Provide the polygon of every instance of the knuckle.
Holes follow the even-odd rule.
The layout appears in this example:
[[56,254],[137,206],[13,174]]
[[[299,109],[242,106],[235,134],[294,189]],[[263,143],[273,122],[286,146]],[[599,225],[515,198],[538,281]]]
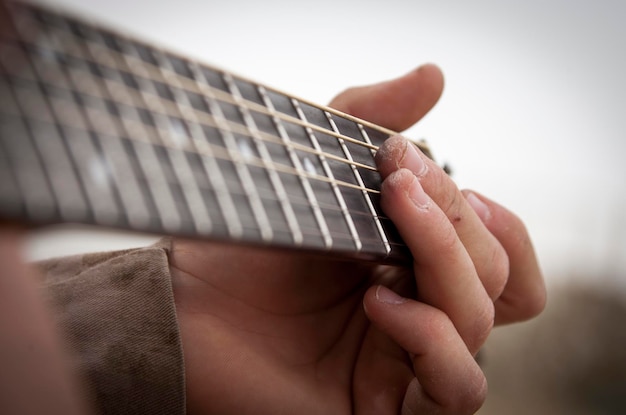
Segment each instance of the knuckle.
[[510,267],[509,258],[504,249],[499,243],[495,243],[490,249],[491,253],[486,256],[485,262],[482,267],[482,271],[478,271],[486,291],[492,300],[497,299],[503,292],[506,286],[510,273]]
[[455,407],[451,409],[450,413],[459,414],[465,413],[470,414],[476,413],[483,405],[487,397],[488,388],[487,381],[481,371],[473,380],[467,383],[467,389],[459,391],[456,402],[454,404]]
[[545,289],[540,289],[538,288],[528,295],[524,297],[523,301],[520,301],[517,306],[517,314],[518,320],[522,321],[530,319],[540,314],[544,310],[546,306],[547,300]]
[[440,413],[459,415],[460,414],[475,414],[483,405],[487,397],[488,391],[488,386],[486,378],[482,371],[477,367],[464,384],[463,387],[457,388],[449,397],[446,401],[440,402],[441,408]]
[[487,300],[479,313],[475,316],[466,332],[463,336],[470,351],[473,354],[477,353],[485,342],[494,327],[495,321],[495,306],[491,300]]
[[429,316],[428,320],[424,323],[423,330],[425,336],[430,339],[432,344],[445,344],[449,342],[452,336],[458,336],[457,331],[451,319],[445,312],[435,308]]
[[462,220],[462,207],[465,200],[461,192],[449,176],[438,166],[431,162],[425,178],[423,182],[424,187],[433,199],[454,225]]

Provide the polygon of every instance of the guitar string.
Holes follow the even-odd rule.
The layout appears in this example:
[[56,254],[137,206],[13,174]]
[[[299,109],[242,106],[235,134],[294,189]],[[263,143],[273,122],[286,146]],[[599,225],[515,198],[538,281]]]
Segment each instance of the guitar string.
[[[318,206],[324,211],[329,212],[341,213],[343,211],[336,206],[328,204],[324,202],[318,202]],[[292,205],[310,207],[310,203],[304,201],[300,198],[292,196],[289,201]],[[351,210],[351,214],[371,218],[371,213],[358,210]],[[109,128],[107,131],[98,131],[92,126],[93,130],[83,130],[83,132],[93,132],[100,135],[106,135],[111,136]],[[60,128],[62,130],[67,128],[80,130],[75,126],[70,126],[64,125],[57,120],[56,123]],[[269,197],[265,195],[269,194],[261,192],[262,198],[268,201],[277,201],[278,199],[274,197]],[[240,195],[244,196],[246,195],[242,192],[233,191],[233,186],[228,187],[230,193],[234,195]],[[248,165],[255,165],[259,167],[265,168],[260,159],[255,159],[256,163],[248,163]],[[202,190],[210,190],[214,192],[218,190],[213,187],[201,187]],[[379,219],[390,220],[386,216],[380,215],[376,215]],[[28,125],[29,122],[28,118],[21,116]],[[124,140],[133,141],[123,137],[118,137],[119,139]],[[221,151],[225,153],[226,149],[218,147]],[[307,234],[312,235],[317,233],[308,232]],[[365,241],[369,240],[374,241],[374,239],[362,239]],[[38,120],[38,122],[50,122],[48,121],[42,121]],[[217,154],[217,157],[224,155],[222,154]],[[272,196],[272,191],[268,193]],[[229,157],[225,157],[223,158],[230,159]],[[233,181],[227,181],[231,183]],[[173,183],[167,183],[171,185]]]
[[[317,156],[335,160],[342,163],[351,165],[373,171],[377,171],[376,168],[365,164],[343,158],[327,152],[321,151],[315,149],[296,142],[286,143],[275,135],[264,131],[259,131],[261,138],[265,141],[312,154]],[[179,102],[170,100],[157,95],[152,94],[148,91],[140,91],[134,88],[127,87],[134,94],[147,93],[159,99],[161,103],[168,111],[168,115],[181,119],[188,123],[193,122],[184,117],[179,116],[173,106],[185,106]],[[247,126],[224,118],[224,124],[227,124],[231,132],[242,135],[252,137]],[[216,128],[215,116],[206,112],[198,110],[192,106],[186,106],[189,109],[193,111],[197,117]],[[358,143],[364,147],[375,149],[378,147],[372,145],[366,145],[358,140],[341,138],[345,141],[349,141]],[[272,117],[278,118],[279,111],[273,115],[266,109],[262,114]],[[154,112],[151,108],[134,103],[133,105],[137,108],[143,109]],[[94,95],[92,91],[86,92],[76,87],[77,92],[85,93],[88,95]],[[215,91],[221,91],[212,87],[208,87]],[[308,123],[300,121],[301,126]],[[233,99],[232,104],[239,106]],[[117,69],[111,69],[118,72],[124,72]],[[339,136],[344,137],[339,134],[334,133],[334,136]],[[104,77],[100,77],[104,80],[111,80]],[[85,64],[89,61],[81,59]],[[231,103],[223,100],[218,100],[221,102]],[[99,98],[106,99],[101,96],[95,96]],[[248,101],[243,98],[242,101]],[[220,95],[224,96],[225,92]]]
[[[373,189],[369,189],[347,183],[340,181],[334,180],[336,181],[324,180],[328,178],[321,176],[317,176],[306,174],[306,177],[326,181],[330,183],[336,183],[337,185],[351,187],[356,189],[370,191],[370,192],[379,193]],[[277,170],[297,175],[301,174],[300,172],[288,166],[274,164],[273,168]],[[346,141],[353,141],[357,144],[362,145],[365,147],[368,147],[367,143],[363,143],[359,141],[350,139],[349,137],[344,137],[340,134],[333,134],[333,132],[319,128],[315,128],[338,138],[346,138]],[[312,126],[308,123],[287,115],[279,113],[284,116],[278,118],[289,121],[298,121],[298,124],[304,127],[308,127]],[[277,114],[270,114],[265,107],[262,106],[253,102],[247,101],[255,108],[251,108],[252,110],[275,116]],[[213,91],[222,96],[225,101],[228,96],[228,101],[234,102],[231,97],[224,92],[220,90],[211,87]],[[322,209],[327,210],[331,209],[338,212],[342,210],[334,206],[326,205],[322,202],[320,206]],[[265,164],[261,164],[256,157],[249,165],[256,165],[261,167],[265,167]],[[337,160],[346,164],[354,164],[359,165],[359,163],[350,163],[345,161],[347,160],[337,157],[333,157]],[[360,212],[351,212],[353,213],[365,215],[369,217],[372,215],[370,213]],[[316,152],[317,155],[327,156],[325,157],[333,158],[332,155]],[[249,132],[240,131],[239,133],[242,135],[250,136]],[[307,147],[299,148],[304,151],[311,150]],[[143,128],[150,127],[149,125],[142,124]],[[233,161],[230,157],[222,157],[228,160]],[[120,106],[121,102],[116,102],[118,109]],[[107,101],[111,101],[100,96],[99,98]],[[370,168],[366,165],[362,165],[359,167]],[[211,124],[216,125],[212,117]],[[378,216],[379,218],[384,219],[389,219],[382,216]],[[370,148],[378,148],[375,146],[369,145]],[[302,205],[309,206],[309,202]],[[238,127],[243,127],[238,124],[234,124]],[[179,76],[178,74],[172,72],[175,76]],[[101,80],[106,80],[103,76]],[[180,104],[177,100],[175,104]],[[227,120],[224,120],[228,123],[231,123]],[[131,54],[130,58],[134,58]],[[167,70],[165,67],[161,69]],[[138,93],[140,91],[132,91]],[[191,109],[195,111],[195,108],[191,108]],[[150,143],[159,145],[158,143],[154,143]],[[295,202],[292,199],[291,203]],[[116,71],[120,72],[118,68]],[[274,137],[270,135],[270,138]],[[281,141],[279,144],[283,144]],[[312,125],[316,127],[318,126]],[[183,79],[187,78],[180,78]]]
[[[287,98],[293,99],[322,111],[328,112],[361,125],[378,131],[389,136],[397,134],[397,132],[332,108],[309,101],[259,83],[245,77],[190,58],[179,54],[174,51],[168,50],[149,44],[144,40],[126,33],[122,34],[107,27],[103,27],[95,22],[88,22],[95,32],[102,37],[101,33],[105,33],[116,40],[121,40],[129,44],[141,45],[145,49],[161,52],[167,60],[170,56],[176,57],[180,60],[209,70],[217,74],[228,74],[232,77],[248,83],[256,87],[263,87]],[[358,145],[376,150],[377,146],[370,143],[361,141],[300,119],[284,113],[280,113],[279,118],[323,133]],[[159,73],[160,65],[155,65],[131,54],[121,53],[98,41],[96,45],[105,48],[109,54],[118,55],[123,55],[137,61],[141,65],[152,73]],[[199,81],[185,77],[166,68],[160,68],[171,73],[177,77],[181,77],[180,82],[189,86],[191,92],[199,92]],[[66,30],[70,22],[81,24],[76,18],[54,14],[66,24],[62,30],[80,43],[81,41],[74,32]],[[267,109],[262,105],[252,101],[246,100],[253,110],[269,115]],[[421,141],[412,142],[426,154],[430,154],[430,149],[426,142]],[[223,95],[224,101],[232,103],[230,93],[217,89],[216,94]],[[40,12],[44,10],[31,5],[21,5]],[[156,75],[157,80],[161,79],[160,75]],[[210,85],[205,85],[211,88],[216,88]],[[52,13],[48,9],[46,13]]]
[[[142,140],[141,138],[125,137],[120,137],[126,140],[164,147],[173,150],[183,150],[187,152],[196,154],[203,157],[210,155],[198,151],[189,145],[191,140],[198,148],[210,147],[210,151],[214,153],[211,155],[216,158],[236,163],[241,163],[252,166],[259,167],[265,167],[263,161],[257,157],[252,155],[233,157],[229,154],[226,148],[206,141],[200,140],[190,135],[186,135],[184,142],[170,138],[171,142],[156,142],[152,139]],[[379,194],[380,190],[360,186],[337,179],[333,180],[325,176],[310,173],[306,171],[300,171],[290,166],[272,161],[270,167],[276,171],[326,182],[330,184],[335,184],[339,186],[362,190],[375,194]],[[135,127],[141,127],[148,132],[147,137],[154,137],[159,133],[169,138],[172,132],[160,130],[156,127],[125,117],[117,116],[123,122],[134,124]],[[249,138],[254,138],[248,131],[239,130],[233,132]],[[204,119],[209,126],[218,129],[218,124],[212,119]],[[100,96],[104,103],[109,102],[115,103],[119,109],[121,105],[128,105],[117,101],[112,101]],[[149,109],[136,106],[135,108],[145,109],[151,112],[155,115],[167,117],[170,114],[163,114]],[[111,130],[115,129],[111,126],[110,130],[106,131],[99,131],[94,128],[94,132],[104,135],[111,135]],[[72,127],[82,130],[81,126],[64,124],[63,127]],[[115,118],[115,115],[105,111],[101,111],[103,115],[110,116]],[[50,86],[44,83],[43,88],[46,92]],[[30,80],[20,78],[23,80],[33,82]],[[36,120],[36,114],[32,117]],[[82,93],[81,91],[73,91],[75,92]]]
[[[211,85],[206,84],[219,101],[238,106],[243,106],[248,109],[267,116],[275,116],[281,120],[331,136],[371,150],[377,150],[378,146],[370,144],[298,118],[281,112],[273,114],[264,106],[244,98],[241,102],[237,102],[233,99],[231,94]],[[118,52],[99,42],[90,42],[87,38],[85,43],[89,42],[95,46],[105,49],[107,54],[111,55],[112,59],[117,62],[117,60],[127,58],[132,62],[141,66],[149,76],[148,80],[167,84],[171,88],[167,81],[160,74],[161,70],[167,72],[176,77],[183,91],[203,95],[202,89],[198,85],[199,81],[188,78],[168,68],[160,67],[131,54]],[[52,52],[57,54],[87,62],[91,60],[84,57],[74,55],[71,51],[54,49],[54,45],[45,45]],[[97,54],[92,56],[93,62],[103,66],[107,69],[119,72],[127,72],[117,68],[111,68],[105,61],[103,56]],[[140,74],[135,71],[135,66],[129,64],[130,74],[144,78],[144,74]],[[331,110],[337,115],[347,119],[346,115],[330,108],[325,109],[315,105],[318,110]],[[216,70],[200,64],[196,63],[200,67],[209,69],[218,74],[223,71]],[[41,45],[22,39],[26,43],[40,49]],[[167,59],[168,52],[160,52]],[[367,124],[371,127],[377,127],[373,124]],[[378,127],[381,131],[387,133]]]
[[[341,213],[341,209],[333,205],[323,202],[319,202],[318,207],[325,212]],[[295,206],[299,206],[310,207],[310,204],[302,198],[292,196],[288,202]],[[301,230],[304,236],[320,236],[321,232],[316,228],[303,227]],[[352,236],[348,233],[344,234],[335,232],[333,234],[334,239],[338,238],[353,241]],[[278,199],[272,196],[272,192],[265,193],[261,192],[261,198],[265,201],[277,201]],[[369,218],[373,216],[368,212],[356,210],[351,210],[351,214]],[[378,243],[379,239],[360,236],[361,242],[367,242]],[[229,189],[230,194],[235,195],[245,196],[244,192],[234,191],[231,185]],[[279,227],[273,222],[273,230],[288,232],[288,229]],[[202,187],[199,188],[203,190],[218,191],[213,187]],[[391,220],[383,215],[377,215],[378,218],[384,220]],[[68,128],[77,128],[73,126],[70,127],[61,125],[61,129]],[[257,228],[243,226],[244,229],[249,229],[253,230]],[[21,116],[26,124],[30,121]],[[123,137],[118,137],[119,139],[128,140]],[[403,244],[397,243],[394,245],[402,246]],[[73,158],[76,156],[69,156]]]
[[[127,106],[131,108],[145,110],[156,115],[170,117],[181,118],[173,106],[181,104],[167,100],[162,100],[161,105],[167,112],[166,114],[160,113],[146,106],[141,106],[135,102],[131,106],[123,102],[110,100],[98,93],[96,97],[92,90],[87,93],[80,88],[73,88],[75,92],[101,99],[104,102],[110,102],[119,110],[120,114],[124,114],[124,107]],[[378,171],[374,168],[357,162],[352,162],[343,158],[296,143],[290,142],[293,149],[334,160],[343,164],[352,165],[374,171]],[[346,182],[338,180],[332,180],[324,176],[311,174],[306,172],[301,172],[286,165],[273,164],[279,169],[281,166],[292,170],[285,170],[295,175],[303,174],[307,177],[338,184],[338,185],[345,186],[367,191],[373,193],[379,193],[379,190],[359,186]],[[200,125],[208,126],[219,130],[220,126],[213,115],[198,111],[191,107],[187,108],[192,109],[201,121]],[[246,126],[224,119],[224,124],[227,124],[231,132],[249,138],[255,138]],[[287,144],[270,134],[260,131],[258,135],[265,141],[279,145],[283,147],[289,147]],[[173,148],[178,148],[177,143],[158,143],[152,140],[147,140],[150,144]],[[208,143],[200,141],[187,134],[186,140],[194,140],[194,144],[206,145]],[[186,145],[185,151],[196,152],[202,156],[207,156]],[[57,86],[49,85],[43,83],[46,91],[48,87],[63,89]],[[144,128],[151,129],[156,128],[144,123],[140,123]],[[141,93],[134,89],[130,89],[133,95]],[[119,118],[127,121],[131,121],[122,115],[118,115]],[[108,111],[106,114],[112,116],[116,116]],[[130,140],[141,141],[134,138],[126,138]],[[212,149],[221,147],[212,145]],[[188,123],[192,122],[187,119],[183,119]],[[26,81],[32,81],[24,78],[20,78]],[[169,136],[169,132],[162,132]],[[154,136],[149,134],[149,137]],[[171,141],[178,141],[174,139]]]
[[[330,184],[334,184],[359,190],[365,190],[372,193],[380,193],[374,189],[370,189],[339,180],[332,180],[324,176],[308,174],[304,173],[305,177],[324,181]],[[225,148],[213,145],[204,141],[197,141],[196,139],[195,144],[202,146],[211,146],[212,151],[216,157],[229,161],[235,161],[227,152]],[[292,167],[272,162],[271,168],[277,171],[298,176],[303,174]],[[247,163],[242,160],[236,160],[252,166],[265,168],[266,166],[261,159],[256,157],[248,159]],[[126,122],[136,123],[144,129],[150,130],[148,136],[156,136],[155,127],[129,119],[125,119]],[[165,143],[156,143],[152,141],[147,141],[153,145],[158,145],[179,150],[178,146]],[[105,135],[110,135],[110,130],[102,131],[98,131],[92,127],[94,132]],[[113,101],[119,109],[121,105],[126,105],[117,101]],[[131,141],[143,141],[125,137],[120,138]],[[81,129],[77,126],[61,125],[67,127]],[[104,102],[112,100],[99,96]],[[371,214],[363,212],[353,212],[370,216]],[[218,126],[215,122],[211,120],[212,126]],[[325,209],[329,209],[331,206],[320,206]],[[83,92],[76,88],[72,88],[77,92]],[[204,155],[195,151],[189,151],[200,155]],[[103,113],[112,116],[114,115],[103,111]],[[132,93],[139,93],[135,89]],[[340,209],[333,207],[337,211],[341,211]],[[240,131],[240,133],[245,133],[245,131]],[[161,132],[167,134],[167,132],[163,131]],[[46,90],[45,85],[43,89]],[[46,92],[50,95],[49,91]]]

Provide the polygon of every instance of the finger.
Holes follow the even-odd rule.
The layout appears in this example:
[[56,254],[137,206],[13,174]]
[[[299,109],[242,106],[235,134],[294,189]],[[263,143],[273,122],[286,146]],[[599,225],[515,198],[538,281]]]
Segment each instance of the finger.
[[450,318],[471,352],[476,353],[491,330],[493,323],[493,304],[476,273],[476,268],[453,226],[445,214],[427,194],[411,171],[405,169],[401,169],[388,176],[382,184],[381,205],[386,214],[391,218],[414,257],[414,272],[418,290],[418,298],[446,313]]
[[409,169],[418,179],[424,189],[436,204],[443,210],[455,229],[456,233],[468,252],[476,269],[478,275],[490,297],[494,300],[500,296],[505,285],[509,272],[509,265],[507,256],[503,247],[482,222],[450,177],[430,159],[422,154],[417,147],[400,136],[394,136],[389,139],[381,146],[376,155],[377,165],[383,179],[400,168]]
[[480,368],[466,347],[451,321],[445,313],[432,306],[401,297],[389,289],[379,285],[369,289],[364,298],[364,305],[368,316],[378,329],[387,334],[411,355],[415,379],[408,384],[402,407],[402,414],[431,413],[456,414],[473,414],[482,404],[486,396],[487,387],[485,378]]
[[544,280],[528,233],[522,221],[515,215],[503,207],[476,192],[464,191],[464,195],[471,205],[479,214],[487,228],[499,241],[507,253],[510,264],[509,278],[503,291],[495,303],[497,324],[502,324],[525,320],[535,316],[542,311],[546,303],[546,290]]
[[330,106],[341,111],[396,131],[405,130],[422,118],[437,102],[443,92],[443,76],[439,68],[431,64],[422,66],[399,78],[385,82],[369,86],[351,88],[341,93],[331,101]]

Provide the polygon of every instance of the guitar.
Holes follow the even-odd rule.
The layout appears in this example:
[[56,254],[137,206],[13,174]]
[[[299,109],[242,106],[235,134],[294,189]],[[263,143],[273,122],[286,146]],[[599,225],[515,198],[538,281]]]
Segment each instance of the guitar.
[[[379,145],[394,132],[356,118],[114,32],[63,13],[24,3],[9,3],[1,6],[2,38],[0,45],[0,219],[36,224],[83,223],[130,230],[309,251],[386,263],[405,263],[411,256],[392,224],[379,208],[380,180],[373,157]],[[427,145],[419,142],[422,151],[429,154]]]

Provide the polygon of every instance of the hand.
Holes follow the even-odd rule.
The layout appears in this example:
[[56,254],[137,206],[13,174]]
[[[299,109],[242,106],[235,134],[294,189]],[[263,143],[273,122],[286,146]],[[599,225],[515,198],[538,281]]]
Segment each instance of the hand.
[[[474,192],[460,192],[443,171],[400,137],[391,138],[381,147],[376,158],[383,178],[382,201],[386,214],[394,221],[414,256],[414,269],[376,267],[295,254],[182,240],[174,240],[170,263],[185,358],[189,413],[249,414],[362,414],[473,413],[484,402],[487,382],[473,357],[483,343],[494,324],[526,319],[538,313],[545,303],[545,289],[527,232],[519,219],[495,203]],[[347,90],[332,102],[333,107],[398,131],[404,130],[424,116],[437,101],[443,89],[443,78],[437,67],[427,65],[396,80],[372,86]]]

